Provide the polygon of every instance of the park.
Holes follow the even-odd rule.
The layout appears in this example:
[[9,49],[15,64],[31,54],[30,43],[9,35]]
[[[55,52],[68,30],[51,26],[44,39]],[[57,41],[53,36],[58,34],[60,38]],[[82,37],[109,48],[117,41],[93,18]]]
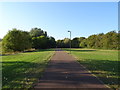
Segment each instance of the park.
[[95,90],[99,89],[102,90],[120,90],[120,62],[119,58],[120,46],[120,30],[118,30],[118,20],[119,2],[38,2],[34,2],[0,2],[0,20],[2,21],[0,24],[0,89],[4,90],[8,89],[12,90],[16,89],[17,90],[63,90],[90,90],[88,89]]
[[[53,37],[48,37],[46,32],[38,28],[32,28],[30,32],[24,32],[20,30],[14,29],[8,32],[8,34],[2,39],[1,44],[3,49],[2,58],[2,85],[3,89],[8,88],[38,88],[36,89],[43,88],[75,88],[99,88],[108,89],[110,88],[115,89],[119,88],[118,81],[119,77],[118,62],[119,64],[118,57],[118,46],[113,44],[112,43],[112,41],[117,43],[116,39],[113,38],[118,37],[116,32],[112,31],[105,34],[95,35],[97,36],[93,35],[92,35],[86,39],[84,37],[76,38],[76,37],[70,41],[70,39],[66,38],[64,40],[60,40],[56,41]],[[105,45],[101,44],[102,40],[98,44],[100,48],[97,47],[97,44],[91,43],[94,42],[98,43],[97,42],[96,40],[99,36],[102,37],[102,35],[104,36],[103,37],[110,35],[114,36],[113,37],[110,43],[111,43],[109,46],[108,43],[105,50]],[[92,36],[94,37],[95,41],[91,40]],[[106,41],[109,41],[110,38],[106,38]],[[24,34],[27,36],[23,38]],[[94,47],[90,48],[90,45]],[[33,39],[28,39],[31,37]],[[22,39],[20,40],[17,39]],[[89,40],[91,41],[90,43]]]

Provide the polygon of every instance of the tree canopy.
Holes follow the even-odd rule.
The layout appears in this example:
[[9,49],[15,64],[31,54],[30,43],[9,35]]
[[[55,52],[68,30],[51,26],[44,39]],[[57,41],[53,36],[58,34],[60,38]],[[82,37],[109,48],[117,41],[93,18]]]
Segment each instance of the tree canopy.
[[[71,40],[72,44],[72,48],[94,48],[98,49],[96,48],[101,49],[118,49],[119,42],[118,41],[119,36],[117,32],[113,31],[111,31],[105,34],[103,33],[91,35],[87,38],[83,37],[76,37]],[[66,44],[66,37],[65,39],[59,40],[57,40],[57,47],[66,48],[65,46]],[[68,47],[67,45],[68,49],[70,46],[69,45],[70,39],[68,43],[67,41]]]
[[118,44],[119,46],[118,41],[119,36],[118,33],[114,31],[111,31],[107,33],[106,34],[102,33],[94,35],[89,36],[89,37],[84,40],[82,40],[84,41],[79,44],[85,47],[91,48],[106,49],[118,49]]
[[3,43],[3,50],[6,52],[11,51],[15,51],[13,52],[18,51],[23,51],[23,50],[31,48],[31,38],[28,32],[15,29],[14,29],[10,31],[9,31],[7,35],[3,38],[2,45]]
[[19,51],[23,51],[27,49],[33,48],[37,49],[54,48],[56,47],[61,48],[69,48],[70,46],[70,41],[71,43],[72,48],[91,48],[108,49],[119,49],[119,37],[120,37],[119,35],[120,33],[114,32],[116,31],[111,31],[105,34],[103,33],[91,35],[87,38],[83,37],[76,37],[71,40],[71,42],[69,38],[63,38],[65,39],[55,41],[55,38],[51,36],[50,37],[48,36],[46,31],[44,31],[39,28],[32,28],[30,31],[30,32],[19,30],[15,28],[11,30],[4,36],[4,38],[2,40],[3,44],[2,42],[3,47],[3,51],[7,52],[12,51],[14,52]]
[[31,38],[32,36],[32,47],[36,49],[43,49],[48,48],[52,48],[56,47],[56,43],[54,37],[51,37],[47,36],[47,32],[42,30],[39,28],[32,28],[30,32],[29,31]]
[[32,31],[28,32],[20,30],[18,30],[15,28],[11,30],[4,36],[2,45],[3,47],[4,52],[11,52],[22,51],[32,48],[39,49],[52,48],[56,47],[56,43],[54,37],[49,37],[47,36],[47,32],[42,30],[38,28],[34,28],[30,30]]
[[32,28],[30,31],[30,36],[33,37],[45,36],[46,37],[47,36],[47,32],[42,30],[40,29],[42,28]]

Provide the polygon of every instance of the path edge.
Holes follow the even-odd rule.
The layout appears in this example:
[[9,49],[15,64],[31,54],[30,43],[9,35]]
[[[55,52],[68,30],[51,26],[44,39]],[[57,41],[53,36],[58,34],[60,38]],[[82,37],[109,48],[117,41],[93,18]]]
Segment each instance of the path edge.
[[74,55],[73,55],[67,51],[66,50],[62,50],[65,52],[74,58],[75,58],[75,62],[77,62],[79,64],[90,73],[91,73],[91,75],[95,77],[99,80],[101,84],[104,84],[107,88],[112,89],[111,87],[106,84],[101,80],[94,74],[88,69],[87,68],[87,67],[83,65],[78,62],[79,58]]
[[41,77],[39,77],[36,83],[34,83],[30,89],[36,89],[34,88],[37,84],[38,83],[39,83],[40,78],[42,78],[44,73],[48,66],[50,62],[52,57],[54,56],[56,51],[54,50],[55,51],[51,54],[52,55],[48,57],[47,60],[48,61],[46,66],[42,73]]

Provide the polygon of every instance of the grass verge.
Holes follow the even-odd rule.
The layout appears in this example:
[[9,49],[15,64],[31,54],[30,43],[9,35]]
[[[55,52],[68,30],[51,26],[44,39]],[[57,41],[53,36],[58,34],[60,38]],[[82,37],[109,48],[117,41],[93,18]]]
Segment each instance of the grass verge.
[[[88,69],[102,81],[105,82],[103,83],[109,86],[113,89],[117,89],[120,88],[119,85],[120,76],[119,71],[120,73],[119,65],[117,64],[120,64],[120,60],[118,60],[118,51],[116,50],[102,50],[98,49],[100,50],[96,49],[71,49],[71,54],[77,58],[79,63],[83,65]],[[63,50],[70,51],[70,49],[69,49],[65,49]]]
[[0,41],[0,56],[2,53],[2,41]]
[[2,87],[3,89],[8,88],[29,88],[33,87],[34,83],[36,83],[42,74],[42,73],[44,70],[46,66],[47,65],[50,58],[54,53],[54,50],[52,49],[48,49],[44,50],[40,50],[35,52],[29,52],[21,53],[13,55],[0,56],[1,58],[2,56],[2,82],[3,80],[2,85]]

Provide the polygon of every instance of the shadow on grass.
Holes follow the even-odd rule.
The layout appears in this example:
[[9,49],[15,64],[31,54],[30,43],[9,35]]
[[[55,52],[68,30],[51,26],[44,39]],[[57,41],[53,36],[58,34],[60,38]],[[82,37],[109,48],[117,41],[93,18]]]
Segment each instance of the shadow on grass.
[[[40,75],[40,72],[34,72],[37,70],[41,68],[44,68],[45,67],[45,63],[41,63],[27,62],[22,62],[24,61],[20,62],[20,61],[18,62],[3,62],[3,86],[7,85],[7,83],[10,87],[8,88],[13,88],[19,86],[23,88],[26,88],[28,84],[28,79],[32,78],[36,78],[35,77]],[[120,63],[120,62],[115,61],[103,60],[89,60],[83,61],[85,62],[79,60],[81,64],[86,65],[89,70],[96,71],[103,71],[112,72],[109,74],[113,74],[113,76],[118,76],[118,72],[120,72],[120,70],[118,70],[118,63]],[[69,62],[65,63],[55,63],[54,66],[52,64],[51,68],[57,69],[57,68],[68,70],[70,71],[72,69],[76,69],[74,70],[79,71],[80,68],[79,68],[75,66],[74,65],[74,62]],[[100,79],[104,81],[106,85],[107,84],[114,85],[118,85],[118,79],[117,77],[113,77],[107,78],[104,76],[108,73],[104,74],[104,72],[102,76]],[[60,78],[62,74],[64,76],[64,74],[66,75],[66,73],[64,73],[60,74],[61,72],[58,71],[57,73],[56,71],[52,74],[56,76],[56,75],[60,75]],[[74,78],[71,78],[70,81],[78,80],[79,74],[78,77]],[[73,66],[75,67],[74,68],[70,68],[66,67],[65,69],[65,65],[66,66],[74,67]],[[72,75],[73,77],[77,75],[73,73]],[[95,73],[98,74],[98,75],[103,73]],[[33,69],[31,70],[29,72],[29,69]],[[63,80],[64,80],[64,77],[63,77],[62,76]],[[16,81],[16,83],[14,82],[11,81]],[[49,74],[49,75],[53,75],[51,74],[53,73]],[[59,79],[57,78],[56,78],[57,80]],[[29,81],[32,82],[34,81]],[[49,67],[50,69],[50,66]],[[55,80],[55,77],[54,78]]]
[[1,55],[0,53],[0,56],[5,56],[14,55],[22,53],[27,53],[38,52],[51,51],[55,51],[57,49],[53,48],[52,49],[50,48],[48,49],[41,49],[31,50],[20,52],[16,52],[8,54],[3,54]]
[[36,52],[47,51],[55,51],[57,49],[55,48],[51,48],[49,49],[37,49]]
[[[28,86],[29,80],[34,79],[32,78],[36,78],[36,79],[41,76],[42,72],[44,69],[46,65],[46,62],[41,63],[27,62],[20,61],[18,62],[2,62],[3,66],[2,64],[2,87],[5,88],[5,87],[12,88],[17,87],[17,88],[19,87],[24,88]],[[34,80],[33,80],[29,82],[34,82]]]
[[116,61],[104,60],[91,60],[88,59],[83,61],[82,60],[78,60],[79,63],[84,65],[85,66],[91,71],[92,71],[92,73],[98,76],[105,84],[114,85],[120,85],[120,61]]
[[83,49],[85,50],[80,49],[82,50],[78,49],[73,49],[75,48],[71,49],[64,49],[63,47],[63,50],[69,51],[73,51],[84,52],[88,52],[97,51],[95,50],[88,50],[86,49],[87,50]]
[[[89,68],[90,66],[90,69],[94,70],[98,69],[96,70],[110,71],[118,73],[116,72],[118,72],[118,68],[120,68],[120,66],[117,64],[120,64],[120,61],[116,61],[104,60],[94,60],[88,59],[84,61],[78,60],[79,62],[88,66]],[[120,71],[120,70],[119,69],[119,71]]]

